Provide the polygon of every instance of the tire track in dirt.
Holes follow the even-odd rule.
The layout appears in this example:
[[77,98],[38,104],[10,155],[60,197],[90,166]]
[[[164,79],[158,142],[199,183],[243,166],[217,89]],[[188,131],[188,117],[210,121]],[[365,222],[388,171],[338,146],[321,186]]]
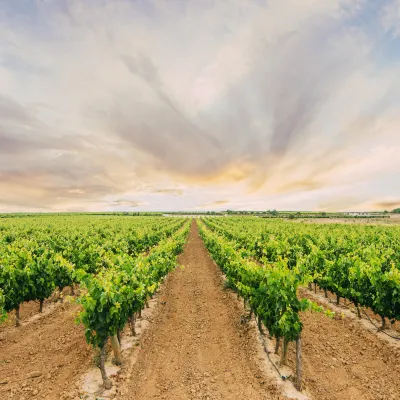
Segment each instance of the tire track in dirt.
[[[60,306],[51,313],[33,322],[17,328],[9,328],[2,333],[2,340],[0,340],[0,389],[0,399],[14,399],[23,400],[39,398],[49,400],[57,400],[65,398],[76,398],[71,394],[73,387],[74,380],[80,377],[89,367],[93,358],[92,348],[85,343],[84,326],[75,324],[75,316],[79,309],[77,305],[67,303]],[[38,376],[29,376],[33,373]]]
[[163,399],[167,400],[204,399],[222,400],[229,399],[281,399],[276,385],[265,376],[258,362],[256,344],[245,324],[240,323],[241,313],[237,303],[231,301],[222,288],[220,272],[213,262],[198,233],[197,226],[193,220],[188,241],[183,254],[179,258],[179,267],[170,274],[153,321],[142,341],[142,348],[132,368],[127,372],[127,380],[119,391],[119,399]]

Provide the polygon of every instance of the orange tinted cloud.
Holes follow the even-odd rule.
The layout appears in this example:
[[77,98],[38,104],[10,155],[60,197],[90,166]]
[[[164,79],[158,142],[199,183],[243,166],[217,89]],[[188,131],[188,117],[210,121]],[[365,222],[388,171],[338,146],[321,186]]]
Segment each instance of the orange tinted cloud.
[[198,208],[207,209],[219,208],[222,206],[229,204],[231,202],[228,200],[218,200],[198,206]]
[[386,210],[390,211],[397,208],[400,208],[400,199],[392,201],[384,201],[373,204],[376,209]]
[[[243,204],[263,207],[263,200],[276,199],[287,207],[301,199],[303,207],[339,207],[379,203],[381,199],[400,197],[398,175],[400,159],[394,154],[399,145],[400,64],[393,61],[397,53],[393,50],[387,64],[380,54],[391,46],[386,33],[397,34],[396,25],[386,8],[376,13],[373,33],[360,17],[368,3],[333,0],[323,2],[272,0],[266,4],[250,0],[238,6],[236,1],[211,1],[208,7],[194,1],[181,8],[154,2],[149,17],[140,2],[68,2],[62,6],[35,1],[35,20],[43,29],[42,33],[32,28],[28,18],[7,2],[0,4],[0,21],[2,28],[0,115],[0,210],[25,209],[90,208],[95,206],[143,208],[174,201],[179,207],[222,206],[220,198],[233,198]],[[199,190],[188,196],[192,186]],[[203,189],[205,199],[198,197]]]

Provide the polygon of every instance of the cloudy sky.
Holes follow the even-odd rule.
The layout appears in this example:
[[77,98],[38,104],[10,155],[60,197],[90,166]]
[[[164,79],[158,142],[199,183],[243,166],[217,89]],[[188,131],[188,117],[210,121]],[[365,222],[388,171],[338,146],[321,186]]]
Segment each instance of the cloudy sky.
[[400,0],[84,0],[0,0],[0,211],[194,210],[209,209],[346,210],[391,209],[400,206]]

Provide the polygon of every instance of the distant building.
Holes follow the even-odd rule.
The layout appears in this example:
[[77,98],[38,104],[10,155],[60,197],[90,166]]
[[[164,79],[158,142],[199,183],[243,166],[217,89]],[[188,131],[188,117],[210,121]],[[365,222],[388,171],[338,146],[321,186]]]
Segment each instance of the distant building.
[[345,212],[342,214],[353,216],[367,216],[365,217],[376,215],[381,213],[364,212]]

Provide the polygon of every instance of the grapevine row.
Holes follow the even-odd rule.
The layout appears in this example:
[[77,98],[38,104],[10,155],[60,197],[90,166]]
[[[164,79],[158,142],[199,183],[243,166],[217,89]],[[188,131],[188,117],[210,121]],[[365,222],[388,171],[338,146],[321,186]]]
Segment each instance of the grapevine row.
[[238,248],[245,249],[247,255],[268,266],[284,261],[292,269],[296,269],[304,275],[311,276],[313,282],[325,290],[336,294],[338,300],[342,297],[352,301],[358,310],[360,306],[369,308],[382,317],[382,328],[385,328],[385,317],[393,322],[400,319],[400,230],[396,227],[334,225],[302,224],[279,221],[267,221],[255,218],[226,218],[222,219],[205,219],[207,226],[230,240],[235,240]]
[[262,322],[266,327],[270,335],[276,339],[276,348],[274,352],[278,353],[282,338],[283,344],[281,354],[281,363],[285,365],[289,341],[296,341],[297,359],[296,368],[297,376],[296,385],[301,390],[301,332],[303,326],[298,313],[307,309],[320,309],[306,299],[299,300],[297,296],[297,289],[304,281],[304,277],[297,269],[290,269],[285,261],[281,260],[267,268],[249,259],[225,238],[213,232],[201,221],[199,225],[199,230],[207,248],[215,261],[225,274],[230,284],[245,301],[250,305],[251,313],[257,316],[259,327],[262,331]]
[[17,325],[19,324],[19,305],[25,301],[39,300],[41,312],[44,299],[50,296],[56,287],[61,291],[65,287],[79,283],[81,295],[78,300],[82,308],[78,319],[84,324],[86,341],[101,350],[100,367],[105,386],[110,387],[111,383],[106,374],[104,363],[106,345],[110,337],[117,365],[122,362],[120,347],[120,333],[128,321],[134,335],[136,314],[141,312],[148,299],[152,297],[164,276],[175,267],[177,254],[182,250],[189,230],[189,220],[182,218],[137,218],[133,220],[104,218],[84,225],[85,219],[81,217],[71,218],[57,218],[57,226],[52,226],[54,220],[39,219],[28,222],[20,221],[0,225],[0,320],[4,319],[9,311],[16,309]]
[[82,280],[84,294],[80,297],[79,301],[83,309],[79,317],[86,329],[85,333],[87,342],[101,349],[100,368],[105,387],[110,389],[111,383],[107,376],[104,366],[106,347],[107,342],[110,337],[114,353],[116,365],[122,363],[120,344],[120,333],[129,321],[132,333],[135,336],[135,322],[136,314],[141,312],[148,299],[152,297],[162,280],[176,265],[177,256],[182,250],[188,234],[190,224],[188,220],[184,226],[170,237],[163,240],[146,255],[141,255],[134,259],[128,255],[123,253],[116,255],[108,260],[110,266],[95,276],[87,274]]
[[100,219],[89,225],[84,224],[85,218],[79,217],[57,220],[57,226],[52,226],[53,220],[29,220],[29,225],[22,221],[13,221],[11,225],[1,224],[0,249],[0,308],[5,312],[16,310],[16,324],[19,325],[19,305],[26,301],[39,300],[41,312],[44,300],[52,295],[57,287],[61,293],[64,287],[73,286],[81,281],[82,277],[88,274],[96,274],[104,268],[109,268],[110,264],[109,260],[116,255],[125,253],[127,257],[134,258],[143,252],[147,251],[163,239],[169,236],[182,226],[184,219],[145,218],[127,221],[122,219]]

